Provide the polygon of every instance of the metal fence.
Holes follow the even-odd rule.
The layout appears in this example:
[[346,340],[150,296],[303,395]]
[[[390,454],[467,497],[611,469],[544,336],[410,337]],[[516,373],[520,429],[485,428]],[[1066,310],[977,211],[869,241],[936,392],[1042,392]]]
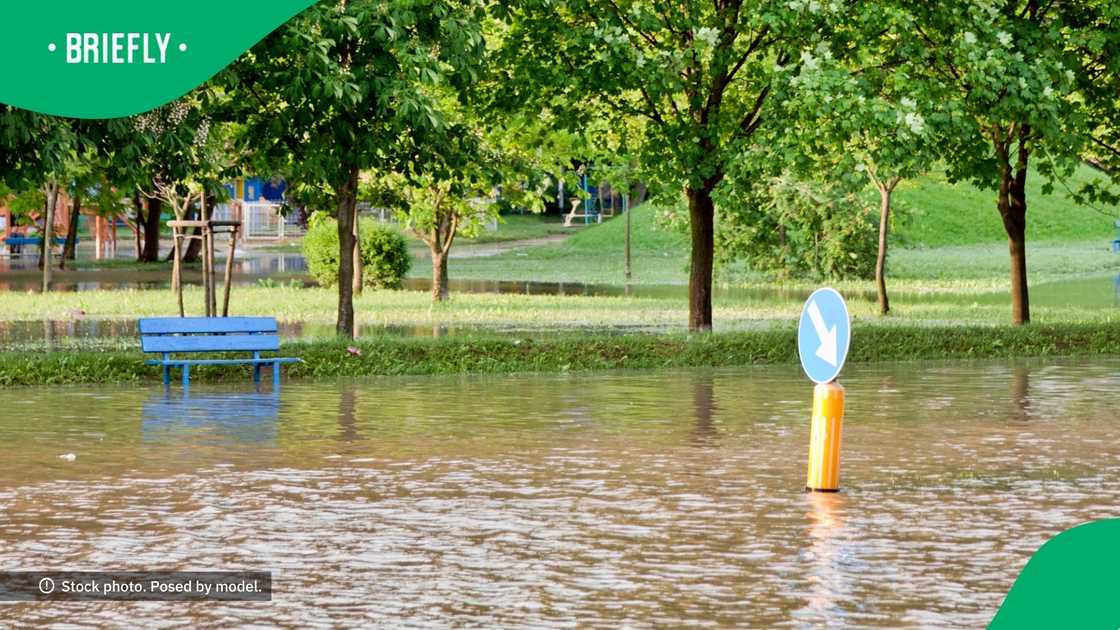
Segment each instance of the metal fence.
[[247,240],[280,240],[300,236],[306,231],[299,223],[297,214],[293,213],[286,217],[280,211],[281,205],[265,202],[234,202],[230,204],[221,204],[215,207],[211,217],[216,220],[240,220],[242,224],[242,239]]

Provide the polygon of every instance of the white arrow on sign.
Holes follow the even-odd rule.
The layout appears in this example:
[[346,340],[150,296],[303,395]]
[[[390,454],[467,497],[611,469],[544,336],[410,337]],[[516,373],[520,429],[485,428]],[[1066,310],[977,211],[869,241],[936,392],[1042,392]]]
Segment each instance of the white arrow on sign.
[[809,305],[807,311],[816,333],[820,340],[820,345],[816,351],[815,355],[836,368],[838,364],[837,329],[835,325],[830,329],[828,329],[816,301],[814,299]]

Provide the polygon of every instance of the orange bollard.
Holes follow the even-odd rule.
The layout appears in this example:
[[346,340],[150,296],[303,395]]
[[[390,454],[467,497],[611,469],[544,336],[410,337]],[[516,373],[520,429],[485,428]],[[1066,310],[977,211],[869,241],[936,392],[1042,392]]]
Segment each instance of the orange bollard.
[[810,448],[807,473],[806,491],[835,492],[839,490],[841,437],[844,406],[844,389],[838,382],[817,384],[814,389],[814,396]]

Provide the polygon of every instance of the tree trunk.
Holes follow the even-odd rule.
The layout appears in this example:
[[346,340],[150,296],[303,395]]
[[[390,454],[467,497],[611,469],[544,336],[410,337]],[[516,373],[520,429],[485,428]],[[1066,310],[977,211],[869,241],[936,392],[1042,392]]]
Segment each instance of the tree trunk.
[[644,182],[638,182],[631,187],[633,192],[631,193],[633,206],[638,206],[645,202],[648,191],[648,189]]
[[336,329],[338,336],[355,338],[355,324],[353,300],[354,290],[354,258],[355,242],[353,224],[355,217],[356,195],[359,169],[352,167],[346,181],[336,191],[338,207],[339,261],[339,275],[338,279],[339,299]]
[[1025,223],[1026,206],[1025,187],[1016,183],[1019,178],[1012,178],[1009,174],[1001,177],[1000,187],[999,208],[1008,237],[1010,258],[1010,270],[1012,309],[1012,324],[1021,325],[1030,322],[1029,297],[1026,262]]
[[997,141],[997,156],[1001,160],[998,207],[1008,237],[1010,258],[1010,270],[1012,309],[1012,322],[1015,326],[1030,323],[1030,316],[1025,237],[1027,204],[1026,195],[1026,181],[1028,166],[1029,151],[1026,145],[1030,132],[1029,126],[1023,125],[1019,128],[1017,160],[1013,169],[1010,165],[1008,145],[1000,145]]
[[197,263],[201,254],[202,246],[202,239],[201,241],[202,232],[201,228],[194,228],[192,235],[200,238],[190,240],[182,257],[182,263]]
[[143,235],[144,239],[141,262],[159,262],[159,256],[162,203],[160,199],[153,197],[147,200],[147,212],[143,219]]
[[711,188],[688,188],[686,192],[689,204],[691,239],[691,250],[689,292],[689,329],[693,332],[703,332],[712,330],[712,287],[714,248],[714,203],[711,196]]
[[59,187],[57,182],[52,182],[47,185],[47,205],[43,235],[43,246],[40,260],[42,265],[43,273],[43,292],[49,292],[53,271],[51,259],[52,249],[52,242],[54,237],[53,224],[57,206]]
[[630,207],[630,199],[628,194],[623,194],[623,210],[625,213],[625,222],[624,277],[628,284],[632,277],[631,238],[632,240],[632,227]]
[[[185,249],[180,248],[180,261],[183,263],[197,263],[202,249],[202,229],[198,227],[192,229],[191,235],[199,238],[188,241]],[[191,207],[184,216],[184,220],[194,220],[197,212]],[[171,261],[175,254],[175,250],[169,253],[167,260]]]
[[[186,251],[182,259],[182,263],[196,263],[198,261],[202,246],[201,238],[190,241]],[[211,196],[207,196],[202,203],[207,209],[215,207],[215,199]],[[201,228],[195,228],[192,235],[201,237],[202,233]],[[207,216],[202,219],[206,220],[212,215],[211,212],[207,212]]]
[[360,233],[360,226],[356,202],[352,210],[353,258],[353,266],[354,270],[352,282],[353,286],[353,293],[356,295],[361,295],[363,291],[364,281],[364,269],[361,252]]
[[431,290],[433,302],[441,302],[449,298],[448,256],[441,251],[439,247],[431,246],[432,266],[432,283]]
[[65,260],[76,260],[76,255],[77,233],[80,219],[81,201],[81,195],[80,191],[76,190],[73,197],[71,209],[69,217],[67,234],[64,246],[62,259],[60,268],[64,268]]
[[880,195],[880,219],[878,249],[875,274],[880,315],[885,315],[889,313],[890,309],[885,277],[888,243],[889,225],[891,206],[891,197],[894,186],[879,184],[878,187]]
[[132,201],[136,217],[134,224],[129,226],[133,231],[134,238],[135,256],[137,261],[142,261],[143,253],[143,226],[145,211],[145,206],[140,195],[136,194],[132,197]]
[[[43,189],[45,201],[42,210],[42,216],[45,217],[49,211],[50,199],[49,184],[45,184]],[[39,248],[39,257],[37,263],[37,269],[41,272],[44,267],[44,248],[46,241],[42,239]]]

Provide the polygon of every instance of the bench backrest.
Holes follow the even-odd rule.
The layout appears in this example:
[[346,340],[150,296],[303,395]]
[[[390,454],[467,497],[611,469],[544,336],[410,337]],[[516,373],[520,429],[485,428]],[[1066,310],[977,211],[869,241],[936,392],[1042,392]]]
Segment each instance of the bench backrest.
[[274,318],[251,317],[228,317],[218,318],[190,317],[186,318],[146,318],[139,321],[142,350],[147,353],[169,353],[240,351],[255,352],[280,350],[277,323]]

